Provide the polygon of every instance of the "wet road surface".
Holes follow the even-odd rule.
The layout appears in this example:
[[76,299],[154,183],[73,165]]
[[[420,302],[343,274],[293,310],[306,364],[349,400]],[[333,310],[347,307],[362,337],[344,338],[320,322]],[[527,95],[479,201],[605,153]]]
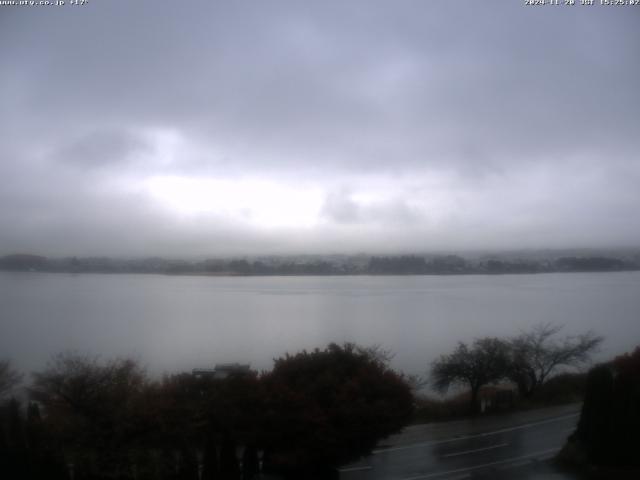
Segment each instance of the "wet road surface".
[[579,405],[570,405],[501,416],[486,417],[471,420],[412,426],[381,444],[370,456],[356,463],[340,468],[340,479],[345,480],[420,480],[485,479],[533,478],[565,479],[573,477],[557,471],[548,460],[558,452],[576,426],[579,416]]

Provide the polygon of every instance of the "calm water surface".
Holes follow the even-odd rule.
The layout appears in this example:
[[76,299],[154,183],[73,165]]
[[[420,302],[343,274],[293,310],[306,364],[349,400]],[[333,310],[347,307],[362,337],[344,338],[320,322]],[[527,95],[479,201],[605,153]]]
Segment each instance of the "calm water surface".
[[566,334],[580,333],[590,329],[607,337],[598,358],[607,358],[640,344],[640,272],[485,276],[232,277],[200,277],[148,275],[80,275],[0,272],[0,358],[11,358],[20,369],[31,370],[42,368],[52,353],[72,349],[106,356],[135,355],[153,372],[173,371],[224,362],[247,362],[257,369],[270,369],[273,357],[307,348],[321,347],[332,341],[353,341],[363,344],[379,344],[396,352],[393,365],[410,373],[423,373],[437,355],[448,352],[459,341],[487,335],[510,336],[543,320],[564,324]]

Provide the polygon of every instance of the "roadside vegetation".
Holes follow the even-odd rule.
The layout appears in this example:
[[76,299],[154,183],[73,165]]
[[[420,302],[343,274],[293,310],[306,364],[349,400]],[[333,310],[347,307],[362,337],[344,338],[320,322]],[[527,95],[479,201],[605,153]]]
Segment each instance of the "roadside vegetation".
[[322,350],[306,351],[276,359],[272,371],[260,373],[242,369],[223,378],[183,373],[152,381],[136,361],[119,359],[105,361],[73,353],[56,355],[45,369],[35,373],[28,389],[28,401],[20,402],[10,395],[20,381],[20,377],[7,362],[1,363],[2,407],[0,411],[0,469],[7,478],[62,479],[250,479],[259,472],[276,473],[287,478],[329,478],[337,466],[369,453],[379,440],[400,430],[411,419],[413,404],[411,389],[405,378],[388,367],[383,350],[362,348],[352,344],[332,344]]
[[559,455],[558,460],[563,464],[582,471],[592,478],[640,478],[640,440],[637,435],[640,430],[640,346],[632,352],[622,355],[609,362],[595,366],[588,373],[586,381],[586,391],[578,426]]
[[[438,400],[420,393],[423,382],[390,369],[391,353],[380,347],[365,348],[352,344],[330,344],[326,348],[289,354],[275,360],[271,371],[236,370],[222,377],[195,370],[152,379],[137,362],[130,359],[103,360],[75,353],[58,354],[28,381],[7,362],[0,362],[0,471],[11,473],[8,478],[93,479],[249,479],[262,472],[286,478],[332,478],[336,467],[369,454],[378,442],[409,423],[447,420],[467,415],[581,401],[585,387],[585,374],[574,369],[586,364],[603,339],[590,332],[577,336],[560,336],[560,327],[544,323],[511,339],[481,338],[469,344],[461,342],[450,354],[441,356],[431,364],[429,385],[442,393],[455,386],[461,393]],[[614,385],[612,392],[631,388],[614,372],[633,371],[640,349],[635,356],[616,360],[613,370],[591,372],[587,381],[586,418],[604,418],[597,408],[614,403],[623,411],[633,413],[620,398],[604,401],[601,392]],[[579,445],[591,445],[594,430],[585,419],[578,434]]]

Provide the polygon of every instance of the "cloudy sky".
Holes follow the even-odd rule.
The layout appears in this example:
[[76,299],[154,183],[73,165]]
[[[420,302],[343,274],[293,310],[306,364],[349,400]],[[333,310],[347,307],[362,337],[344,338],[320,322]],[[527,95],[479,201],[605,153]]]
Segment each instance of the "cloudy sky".
[[526,7],[523,1],[244,1],[143,1],[91,0],[84,6],[0,7],[0,253],[35,252],[50,255],[227,255],[272,253],[375,252],[556,247],[637,246],[640,235],[640,7],[570,6]]

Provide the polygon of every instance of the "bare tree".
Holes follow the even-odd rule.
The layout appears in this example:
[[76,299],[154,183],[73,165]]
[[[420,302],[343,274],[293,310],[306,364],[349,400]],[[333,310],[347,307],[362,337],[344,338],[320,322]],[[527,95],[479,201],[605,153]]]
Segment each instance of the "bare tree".
[[64,352],[53,357],[44,371],[33,373],[34,381],[30,390],[33,398],[41,402],[48,409],[66,409],[77,414],[99,417],[104,413],[125,406],[130,397],[140,392],[147,381],[145,373],[135,360],[129,359],[116,359],[101,363],[97,357],[92,357],[72,352]]
[[14,370],[8,360],[2,360],[0,363],[0,400],[6,395],[11,392],[14,387],[20,383],[22,379],[22,375]]
[[471,348],[461,341],[453,353],[442,356],[432,364],[431,377],[434,387],[441,392],[446,392],[452,384],[467,384],[471,391],[470,407],[472,412],[477,411],[477,401],[480,388],[484,385],[497,382],[506,376],[508,364],[508,346],[504,341],[497,338],[489,337],[475,340]]
[[[148,400],[145,389],[149,383],[146,374],[136,361],[129,359],[118,359],[102,361],[95,357],[69,352],[55,355],[44,370],[33,374],[33,382],[30,389],[31,397],[42,405],[50,431],[54,433],[60,446],[68,456],[84,468],[99,469],[105,478],[119,469],[129,468],[130,458],[138,443],[151,429],[153,406]],[[108,452],[98,456],[97,452]]]
[[530,397],[548,378],[559,366],[578,366],[587,362],[604,339],[590,331],[584,334],[576,336],[566,336],[560,339],[555,337],[564,327],[550,323],[542,323],[535,326],[529,331],[521,334],[510,341],[510,362],[508,376],[517,386],[520,394],[525,397]]

